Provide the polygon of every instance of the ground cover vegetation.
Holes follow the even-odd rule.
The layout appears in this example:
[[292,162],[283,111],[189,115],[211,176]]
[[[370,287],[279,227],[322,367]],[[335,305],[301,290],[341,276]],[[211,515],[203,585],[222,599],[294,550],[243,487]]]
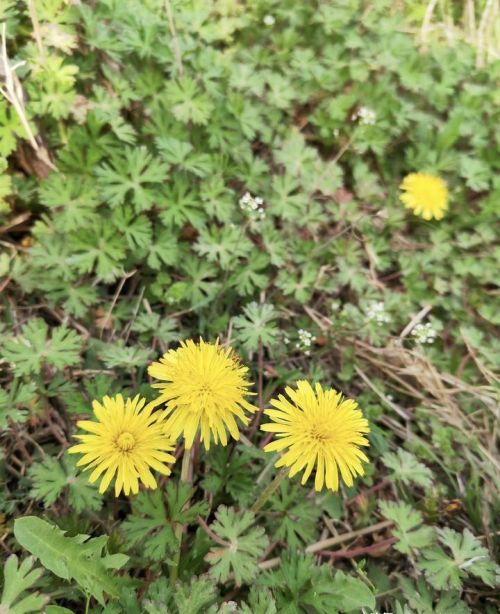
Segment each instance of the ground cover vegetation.
[[345,613],[458,614],[498,611],[498,364],[498,248],[495,229],[499,206],[497,2],[395,2],[263,0],[104,0],[89,2],[0,0],[0,613],[205,614]]

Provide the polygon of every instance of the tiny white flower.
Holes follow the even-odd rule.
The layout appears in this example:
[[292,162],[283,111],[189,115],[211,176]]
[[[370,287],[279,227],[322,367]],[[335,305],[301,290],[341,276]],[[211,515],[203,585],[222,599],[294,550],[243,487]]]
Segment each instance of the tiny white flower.
[[275,23],[275,17],[272,15],[268,14],[266,15],[265,15],[263,19],[263,23],[267,26],[273,26]]
[[368,307],[366,312],[366,316],[368,321],[374,321],[377,325],[382,326],[389,323],[391,319],[390,315],[386,312],[384,303],[380,301],[376,302],[372,301]]
[[302,328],[297,331],[298,338],[298,342],[295,347],[302,349],[307,355],[308,350],[316,338],[312,333]]
[[376,122],[376,112],[372,109],[365,106],[361,106],[358,110],[352,117],[353,121],[357,119],[361,125],[374,125]]
[[265,211],[263,207],[264,202],[261,197],[253,197],[248,191],[239,199],[239,205],[242,212],[248,217],[251,222],[256,222],[260,221],[265,218]]
[[416,342],[422,345],[427,344],[431,344],[435,341],[437,336],[437,332],[431,323],[428,322],[424,324],[420,323],[416,325],[413,329],[411,334],[415,339]]

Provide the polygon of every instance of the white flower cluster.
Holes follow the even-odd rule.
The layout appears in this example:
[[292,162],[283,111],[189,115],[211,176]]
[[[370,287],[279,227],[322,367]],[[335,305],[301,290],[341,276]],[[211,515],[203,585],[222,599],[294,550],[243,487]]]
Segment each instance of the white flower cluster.
[[298,335],[298,341],[296,344],[296,348],[303,349],[305,354],[308,355],[310,354],[310,348],[312,344],[316,338],[312,333],[304,329],[300,329],[297,331]]
[[391,320],[390,315],[386,312],[384,303],[380,301],[372,301],[367,310],[366,316],[369,321],[373,320],[380,326],[389,323]]
[[415,339],[417,343],[422,344],[431,344],[436,340],[437,332],[434,328],[431,323],[422,324],[418,323],[413,329],[411,334]]
[[357,111],[353,116],[353,120],[358,119],[361,125],[374,125],[376,121],[377,115],[376,117],[376,112],[372,109],[368,107],[362,106]]
[[268,14],[264,16],[263,21],[264,25],[269,26],[269,27],[274,25],[275,23],[275,17],[272,15]]
[[[303,351],[307,357],[310,353],[310,349],[312,344],[317,338],[310,332],[304,329],[298,329],[297,333],[298,339],[295,345],[296,348]],[[285,335],[284,338],[284,343],[288,345],[290,342],[290,338]]]
[[263,199],[259,197],[254,197],[247,191],[239,201],[239,205],[241,210],[249,217],[251,221],[260,221],[264,219],[266,215],[263,206]]

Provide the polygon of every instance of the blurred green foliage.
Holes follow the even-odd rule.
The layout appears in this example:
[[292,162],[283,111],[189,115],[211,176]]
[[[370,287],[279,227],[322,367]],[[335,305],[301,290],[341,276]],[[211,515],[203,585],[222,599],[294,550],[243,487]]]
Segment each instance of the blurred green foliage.
[[[426,51],[419,50],[412,22],[423,10],[423,3],[411,3],[408,14],[394,2],[259,0],[246,3],[233,0],[103,0],[93,3],[41,0],[25,3],[0,1],[0,21],[5,22],[7,65],[0,63],[3,96],[0,100],[0,430],[4,450],[0,459],[0,529],[4,518],[9,549],[22,552],[12,536],[12,518],[44,509],[61,543],[70,543],[79,573],[56,573],[71,585],[11,557],[5,565],[3,605],[17,613],[15,599],[34,586],[30,611],[41,611],[50,594],[52,609],[112,613],[323,613],[384,609],[409,613],[494,612],[495,570],[491,558],[498,515],[498,460],[495,456],[495,370],[499,365],[498,248],[495,229],[500,195],[498,141],[498,62],[476,69],[476,49],[458,40],[451,46],[431,37]],[[92,399],[130,388],[148,395],[146,363],[180,339],[201,336],[228,341],[251,367],[264,404],[282,386],[305,376],[356,397],[372,425],[370,469],[364,482],[341,494],[311,497],[295,480],[280,487],[257,520],[245,511],[272,473],[258,443],[200,453],[194,492],[141,493],[133,502],[102,500],[61,453],[70,438],[76,416],[88,414]],[[334,560],[335,568],[300,552],[335,528],[339,533],[371,526],[386,518],[394,523],[392,535],[376,533],[374,542],[395,539],[367,563],[372,551]],[[429,171],[447,180],[451,206],[443,221],[423,221],[404,209],[397,196],[401,179],[412,171]],[[125,575],[108,576],[116,599],[104,605],[101,585],[84,569],[121,551],[130,556]],[[164,579],[176,550],[175,524],[188,522],[191,527],[175,588]],[[29,143],[26,127],[9,97],[5,75],[14,69],[22,113],[36,140],[37,151]],[[422,345],[406,326],[420,319],[434,327],[436,342]],[[262,558],[282,557],[281,567],[258,568]],[[109,534],[109,541],[85,542],[86,533]],[[28,4],[37,13],[39,38],[34,37]],[[338,547],[355,549],[370,543],[351,541]],[[84,549],[94,542],[99,546],[89,559]],[[197,514],[207,520],[209,533],[197,524]],[[172,8],[175,37],[166,12]],[[257,198],[262,212],[247,206]]]

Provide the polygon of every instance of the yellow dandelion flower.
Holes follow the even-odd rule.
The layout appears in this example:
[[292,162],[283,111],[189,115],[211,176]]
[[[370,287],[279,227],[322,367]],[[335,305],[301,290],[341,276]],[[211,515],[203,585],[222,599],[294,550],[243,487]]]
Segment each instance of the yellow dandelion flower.
[[289,478],[305,468],[301,482],[305,484],[314,468],[316,469],[315,480],[315,490],[321,491],[325,483],[327,488],[337,492],[339,485],[339,470],[343,480],[348,486],[352,486],[354,477],[364,475],[364,470],[360,461],[368,462],[368,458],[358,446],[368,446],[370,442],[362,435],[369,432],[368,421],[364,418],[355,401],[348,399],[343,399],[341,394],[332,389],[323,390],[320,384],[316,384],[315,391],[307,381],[298,381],[296,390],[287,387],[286,392],[290,400],[281,395],[270,402],[275,409],[269,409],[264,411],[273,421],[261,426],[262,431],[275,433],[278,439],[263,447],[266,452],[286,451],[276,463],[275,467],[290,467]]
[[406,208],[413,210],[414,214],[423,217],[426,221],[434,218],[438,220],[442,219],[448,207],[448,191],[446,182],[439,177],[426,173],[411,173],[405,177],[399,188],[404,192],[399,196]]
[[246,380],[247,368],[241,364],[230,349],[223,349],[217,344],[205,343],[201,338],[199,344],[191,340],[183,342],[177,350],[170,350],[158,361],[149,366],[148,373],[163,383],[152,384],[162,392],[155,403],[166,403],[165,431],[174,438],[184,435],[186,449],[190,449],[199,431],[205,448],[209,449],[211,440],[226,446],[228,441],[227,430],[233,439],[239,440],[239,432],[236,417],[244,425],[248,425],[249,421],[245,411],[254,412],[255,408],[244,399],[252,383]]
[[156,489],[157,483],[150,469],[153,469],[166,476],[172,473],[166,463],[175,463],[175,457],[170,454],[174,447],[164,433],[161,414],[152,413],[154,405],[150,403],[145,407],[145,400],[138,395],[133,399],[124,400],[120,393],[114,399],[106,395],[101,403],[93,401],[93,410],[98,421],[83,420],[76,423],[80,428],[92,434],[75,435],[82,442],[68,449],[70,454],[79,453],[85,455],[77,462],[77,466],[87,465],[86,469],[93,469],[88,482],[93,483],[104,473],[99,489],[99,493],[104,493],[116,474],[115,495],[119,495],[122,489],[127,496],[130,492],[137,494],[139,490],[139,481],[149,488]]

